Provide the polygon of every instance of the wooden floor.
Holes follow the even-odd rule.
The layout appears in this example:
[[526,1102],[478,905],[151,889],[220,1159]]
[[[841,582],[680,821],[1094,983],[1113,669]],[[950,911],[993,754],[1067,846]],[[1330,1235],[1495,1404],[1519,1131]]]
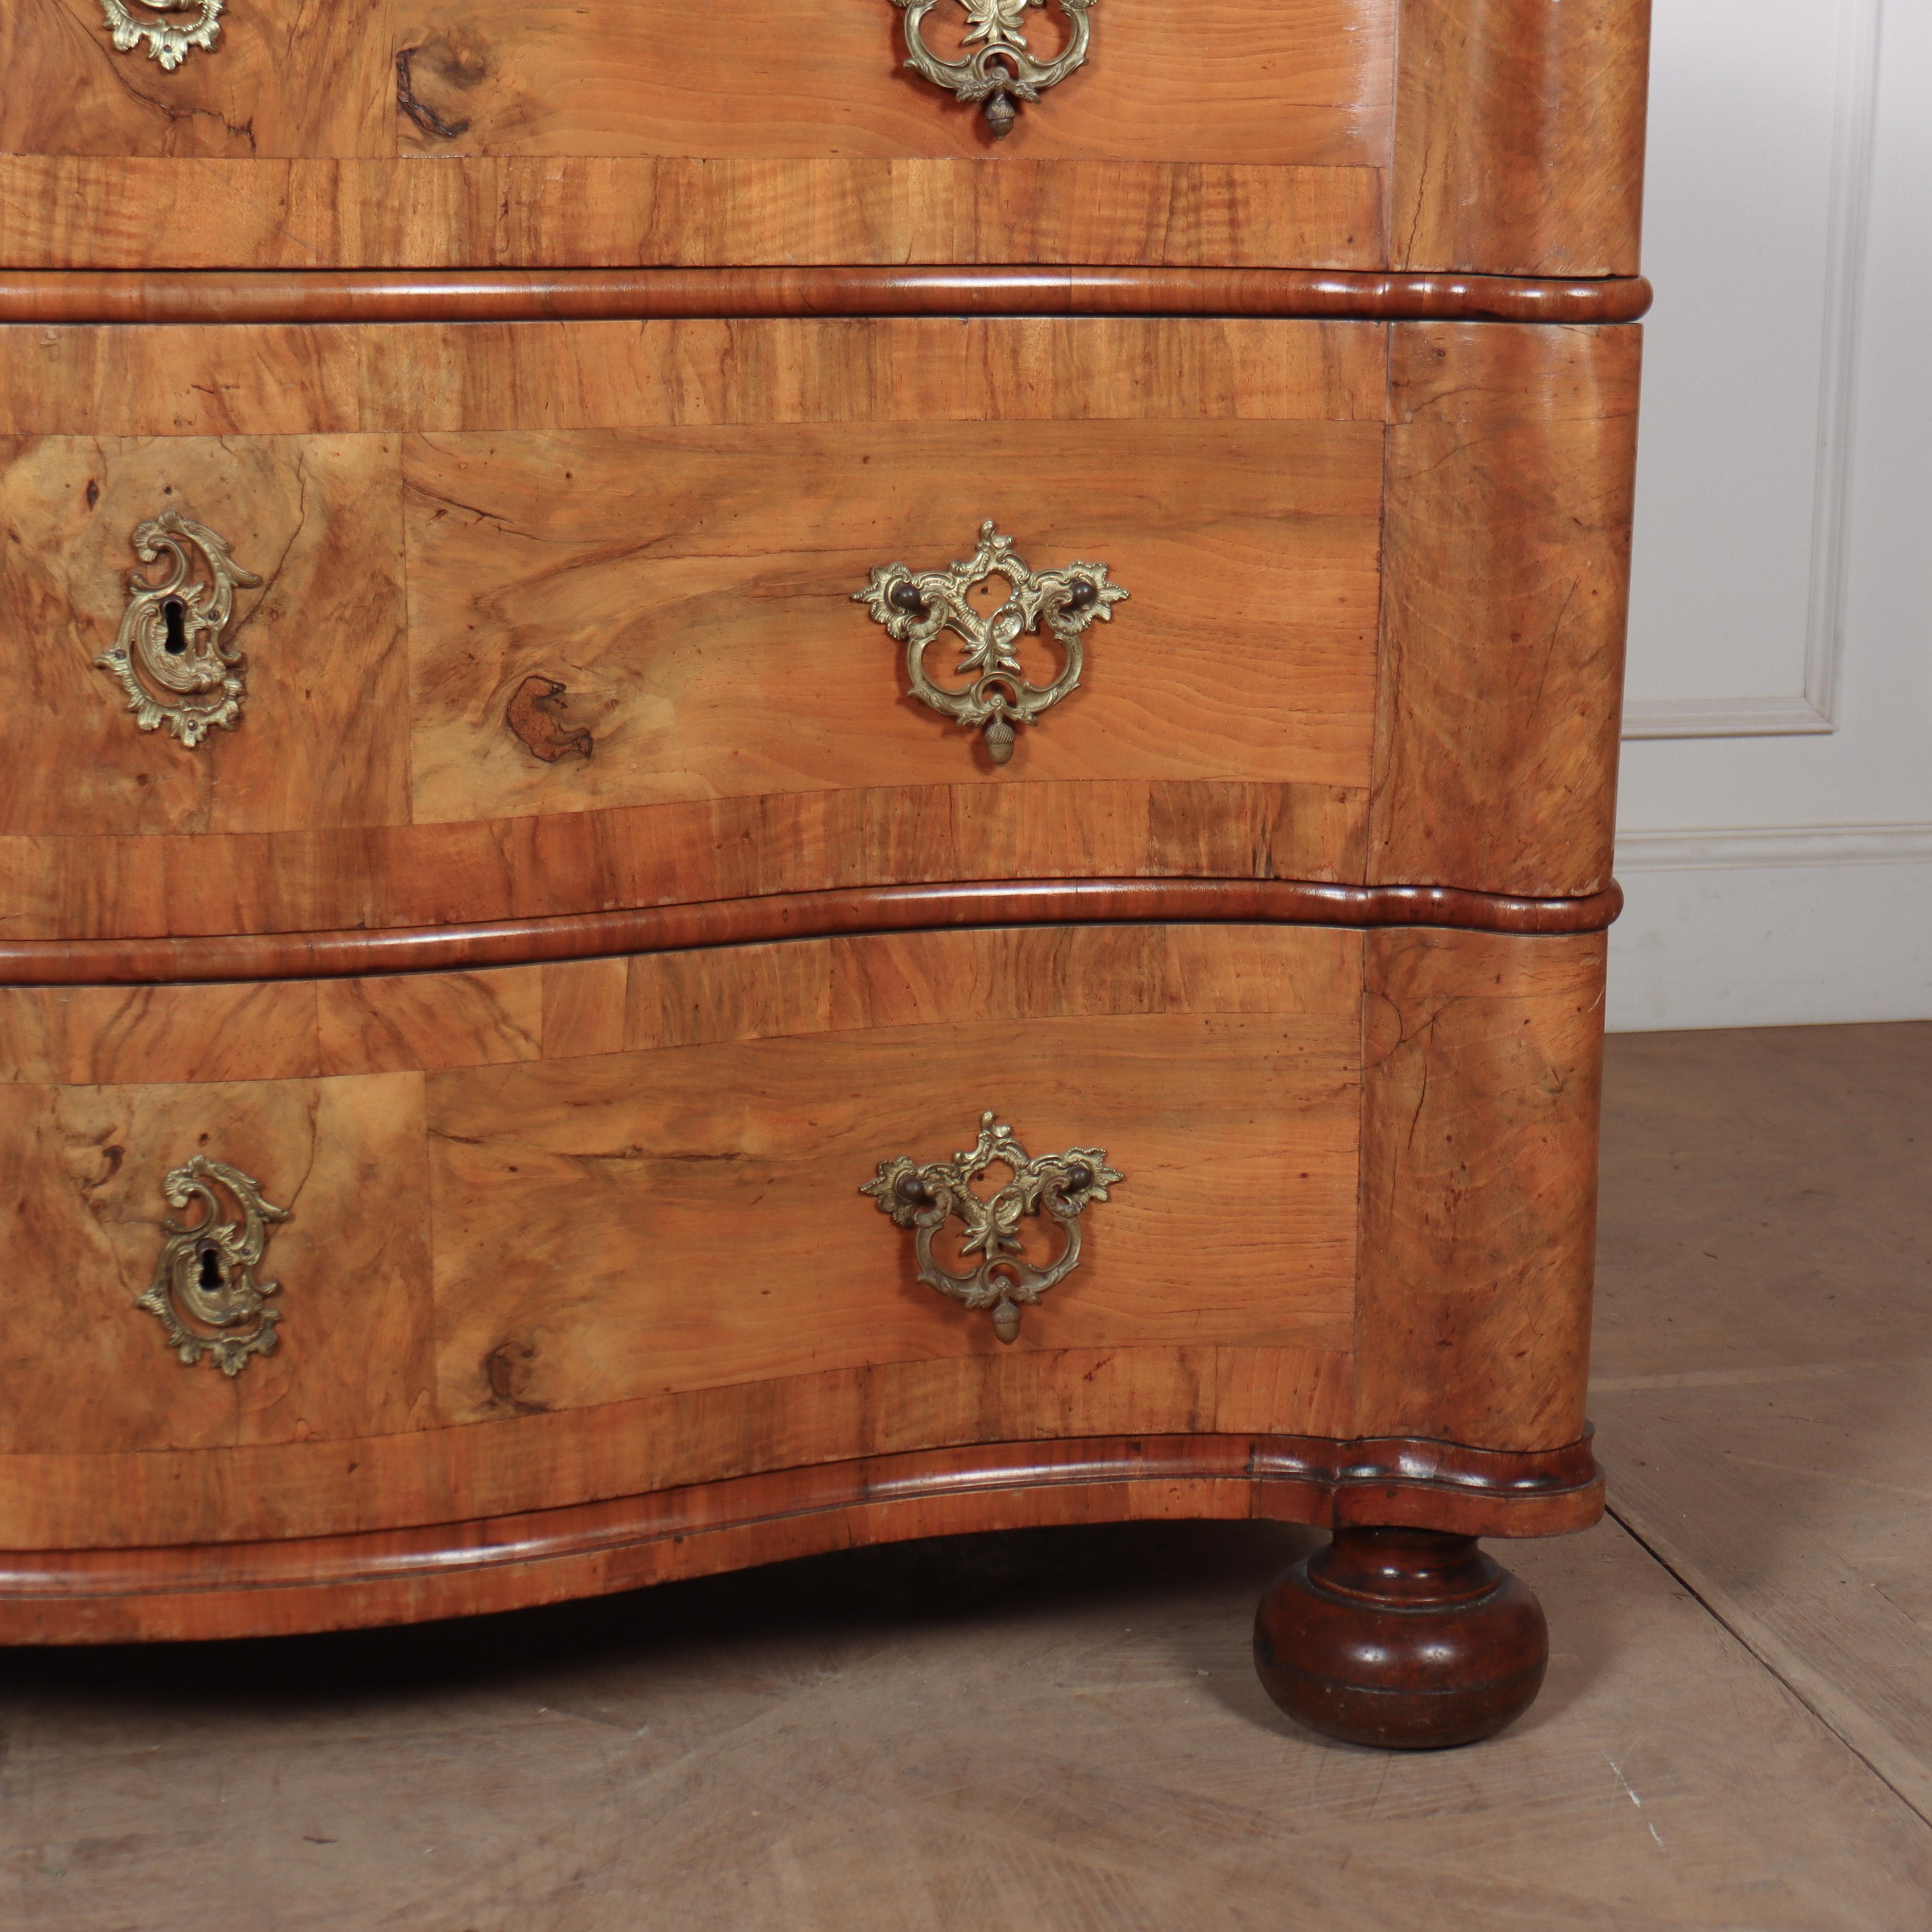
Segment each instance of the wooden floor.
[[1240,1524],[1060,1532],[856,1554],[538,1614],[344,1639],[0,1658],[0,1926],[91,1932],[670,1932],[711,1926],[736,1932],[1172,1932],[1321,1924],[1324,1932],[1926,1932],[1932,1896],[1932,1025],[1621,1037],[1610,1051],[1596,1414],[1615,1519],[1581,1538],[1504,1549],[1544,1599],[1556,1647],[1542,1701],[1510,1735],[1470,1750],[1402,1757],[1326,1744],[1294,1731],[1264,1702],[1245,1655],[1252,1600],[1271,1569],[1313,1538]]

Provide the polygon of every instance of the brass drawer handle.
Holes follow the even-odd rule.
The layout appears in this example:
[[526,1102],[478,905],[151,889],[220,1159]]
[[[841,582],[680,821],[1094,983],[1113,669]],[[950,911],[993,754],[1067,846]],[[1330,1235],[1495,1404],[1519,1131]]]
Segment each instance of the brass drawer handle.
[[[938,571],[914,572],[901,562],[872,569],[868,587],[853,594],[893,638],[906,644],[906,670],[913,693],[942,716],[964,725],[983,728],[987,749],[995,764],[1004,765],[1012,756],[1017,724],[1030,724],[1078,686],[1084,661],[1082,633],[1096,618],[1111,622],[1111,606],[1128,598],[1127,590],[1109,581],[1108,565],[1081,562],[1036,574],[1013,552],[1012,539],[998,535],[990,518],[981,525],[978,550],[970,560]],[[1065,652],[1063,668],[1048,686],[1027,681],[1014,648],[1021,636],[1036,631],[1042,622]],[[926,652],[949,628],[966,643],[956,674],[974,676],[970,686],[952,689],[933,682],[924,668]],[[968,600],[972,588],[994,576],[1010,586],[1006,601],[988,615],[981,616]]]
[[[131,539],[136,556],[146,564],[166,555],[172,564],[165,581],[151,584],[138,571],[128,573],[127,604],[114,645],[94,662],[118,682],[141,731],[164,726],[191,750],[214,728],[232,730],[239,720],[246,686],[243,656],[221,637],[232,616],[235,589],[258,585],[262,580],[235,563],[224,538],[170,510],[137,526]],[[190,582],[190,545],[201,552],[207,580]]]
[[[992,1309],[994,1330],[1000,1342],[1011,1344],[1018,1334],[1021,1304],[1032,1304],[1078,1265],[1082,1238],[1077,1218],[1091,1202],[1108,1199],[1108,1189],[1125,1177],[1107,1165],[1104,1150],[1076,1148],[1062,1154],[1030,1157],[990,1110],[982,1114],[976,1144],[945,1160],[921,1163],[902,1155],[880,1163],[874,1178],[860,1188],[899,1227],[914,1231],[920,1281],[973,1310]],[[1022,1258],[1017,1228],[1022,1216],[1042,1214],[1060,1227],[1065,1239],[1061,1253],[1049,1266],[1039,1268]],[[934,1238],[952,1216],[964,1225],[962,1256],[982,1258],[966,1272],[950,1272],[933,1258]],[[995,1164],[1010,1168],[1010,1180],[988,1198],[976,1194],[971,1184]]]
[[[224,0],[102,0],[103,10],[116,49],[124,52],[146,40],[148,53],[166,71],[178,68],[191,47],[213,51],[218,42]],[[191,25],[180,26],[167,20],[149,20],[148,14],[173,15],[191,11],[198,16]]]
[[961,0],[968,19],[960,60],[945,61],[935,56],[924,40],[923,23],[938,0],[895,0],[904,10],[908,66],[964,103],[982,103],[988,129],[995,137],[1009,134],[1016,119],[1018,101],[1037,102],[1042,90],[1059,83],[1086,62],[1090,37],[1090,10],[1094,0],[1056,0],[1070,28],[1069,44],[1055,59],[1043,62],[1033,57],[1022,25],[1025,8],[1044,6],[1045,0]]
[[[253,1271],[263,1258],[268,1223],[287,1221],[291,1212],[266,1202],[255,1180],[233,1167],[198,1154],[165,1175],[163,1192],[170,1205],[181,1209],[197,1198],[205,1204],[202,1220],[190,1226],[169,1218],[162,1223],[166,1234],[151,1285],[134,1304],[158,1316],[181,1363],[190,1366],[206,1355],[230,1378],[238,1374],[252,1354],[268,1355],[275,1348],[280,1311],[264,1306],[264,1298],[278,1292],[278,1282],[255,1280]],[[212,1184],[218,1184],[233,1197],[241,1210],[240,1222],[220,1220],[221,1206]],[[254,1328],[237,1334],[238,1325],[253,1320]]]

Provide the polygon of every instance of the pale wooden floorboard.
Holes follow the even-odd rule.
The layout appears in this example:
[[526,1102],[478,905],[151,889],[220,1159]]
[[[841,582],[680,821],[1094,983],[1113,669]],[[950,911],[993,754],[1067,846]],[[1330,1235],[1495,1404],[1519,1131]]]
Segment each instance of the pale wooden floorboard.
[[1594,1413],[1618,1516],[1923,1814],[1932,1819],[1932,1024],[1620,1037],[1610,1042]]

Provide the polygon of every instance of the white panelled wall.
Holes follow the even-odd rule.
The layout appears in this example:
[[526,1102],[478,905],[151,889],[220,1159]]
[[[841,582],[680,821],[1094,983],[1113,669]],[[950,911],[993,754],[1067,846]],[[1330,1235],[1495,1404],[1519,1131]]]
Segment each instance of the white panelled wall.
[[1618,862],[1629,904],[1612,937],[1610,1025],[1623,1030],[1932,1018],[1932,0],[1655,0],[1644,256],[1658,296],[1648,322]]

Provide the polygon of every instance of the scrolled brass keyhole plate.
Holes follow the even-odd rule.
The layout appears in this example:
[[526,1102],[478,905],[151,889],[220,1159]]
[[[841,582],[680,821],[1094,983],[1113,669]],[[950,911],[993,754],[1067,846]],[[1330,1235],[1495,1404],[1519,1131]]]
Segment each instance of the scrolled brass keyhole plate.
[[[982,524],[975,555],[941,570],[914,572],[902,562],[873,568],[868,586],[853,594],[894,639],[904,644],[907,677],[913,694],[949,720],[982,730],[988,752],[996,764],[1004,766],[1012,756],[1018,724],[1030,724],[1078,686],[1084,670],[1084,633],[1095,620],[1112,621],[1112,606],[1128,598],[1128,591],[1111,580],[1107,564],[1076,562],[1058,570],[1033,572],[989,518]],[[1025,679],[1017,652],[1018,640],[1043,626],[1064,653],[1062,669],[1050,684],[1040,686]],[[950,629],[966,646],[955,674],[972,680],[962,688],[940,686],[926,670],[926,653]],[[993,577],[1010,586],[1007,599],[983,616],[970,602],[973,589]]]
[[[920,1281],[974,1310],[990,1310],[995,1334],[1004,1344],[1018,1338],[1022,1306],[1032,1305],[1079,1265],[1082,1243],[1078,1216],[1126,1178],[1107,1164],[1104,1149],[1076,1148],[1058,1155],[1030,1156],[992,1110],[982,1114],[976,1142],[947,1160],[921,1162],[903,1154],[879,1163],[874,1178],[860,1188],[898,1226],[914,1232]],[[1059,1256],[1043,1268],[1024,1258],[1018,1228],[1022,1218],[1036,1214],[1058,1227],[1064,1238]],[[934,1257],[934,1242],[950,1218],[962,1223],[962,1257],[982,1257],[970,1270],[949,1271]],[[972,1184],[995,1165],[1009,1168],[1010,1180],[992,1195],[982,1197]]]
[[232,730],[239,721],[246,693],[244,660],[225,632],[232,616],[235,590],[257,586],[262,580],[235,562],[226,540],[205,526],[170,510],[136,526],[131,539],[136,555],[145,564],[167,560],[166,574],[157,584],[136,571],[128,573],[126,605],[115,642],[95,662],[118,684],[140,730],[164,728],[191,750],[214,729]]
[[[193,1224],[170,1219],[162,1223],[166,1238],[149,1287],[134,1303],[160,1319],[179,1361],[190,1366],[206,1357],[232,1378],[254,1354],[272,1354],[277,1343],[280,1311],[265,1306],[265,1298],[279,1292],[278,1282],[254,1278],[266,1250],[269,1224],[287,1221],[291,1213],[266,1201],[254,1178],[230,1166],[198,1154],[165,1175],[162,1190],[169,1205],[180,1210],[199,1200],[203,1215]],[[217,1186],[232,1197],[239,1211],[239,1220],[225,1219]]]

